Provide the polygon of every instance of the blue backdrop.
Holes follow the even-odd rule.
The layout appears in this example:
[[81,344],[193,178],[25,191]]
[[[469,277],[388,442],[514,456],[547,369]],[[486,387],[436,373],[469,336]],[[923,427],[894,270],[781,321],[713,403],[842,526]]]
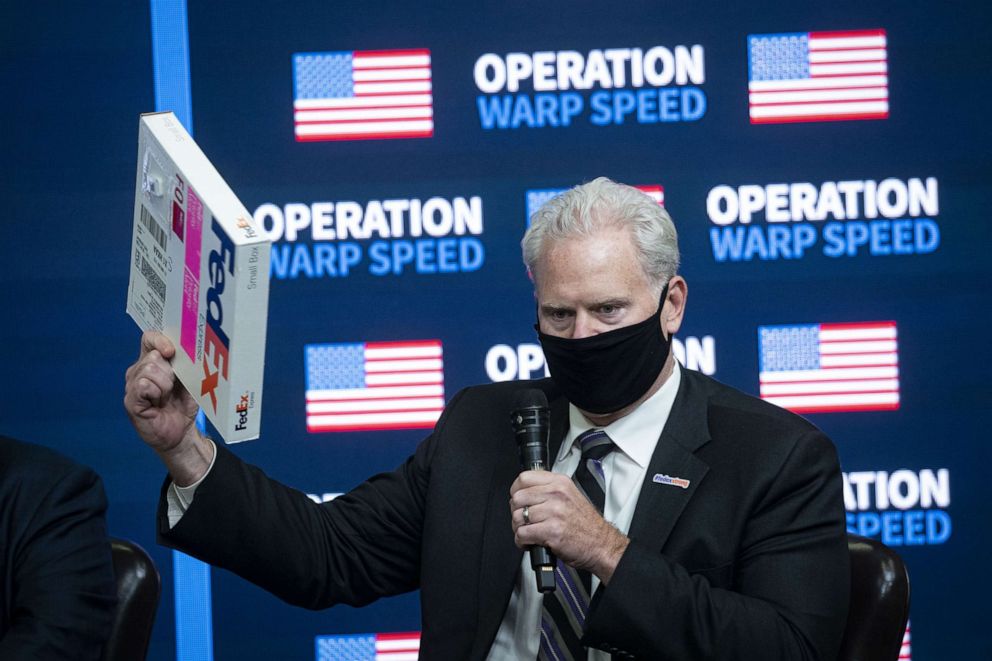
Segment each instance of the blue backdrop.
[[[690,299],[678,349],[685,364],[758,396],[761,374],[777,367],[761,357],[761,326],[813,327],[821,336],[835,324],[886,323],[881,332],[896,338],[867,348],[888,371],[873,393],[796,404],[837,443],[845,472],[850,528],[887,541],[907,560],[912,580],[912,654],[916,659],[992,658],[984,602],[992,584],[981,564],[990,547],[988,387],[989,267],[989,12],[984,3],[838,2],[817,6],[780,2],[628,3],[620,9],[592,3],[420,6],[416,3],[197,3],[156,1],[110,7],[68,2],[3,8],[2,52],[5,198],[2,286],[0,432],[49,445],[96,468],[106,482],[110,530],[149,549],[163,575],[163,597],[149,656],[153,659],[314,659],[317,637],[418,630],[417,595],[315,613],[292,608],[225,571],[209,570],[154,543],[154,508],[164,471],[129,427],[121,406],[124,371],[137,355],[138,331],[125,312],[138,113],[158,109],[176,110],[225,178],[274,239],[262,438],[234,449],[269,474],[321,500],[402,462],[426,430],[308,432],[306,344],[440,340],[445,397],[470,384],[545,373],[533,332],[532,294],[518,253],[529,205],[562,188],[602,175],[659,190],[679,230]],[[414,97],[375,103],[393,125],[363,125],[338,109],[364,94],[359,70],[369,51],[430,61],[410,77]],[[423,136],[297,140],[297,134],[335,135],[394,130]],[[301,53],[333,67],[304,71]],[[417,205],[434,210],[417,233]],[[403,95],[403,86],[371,94]]]

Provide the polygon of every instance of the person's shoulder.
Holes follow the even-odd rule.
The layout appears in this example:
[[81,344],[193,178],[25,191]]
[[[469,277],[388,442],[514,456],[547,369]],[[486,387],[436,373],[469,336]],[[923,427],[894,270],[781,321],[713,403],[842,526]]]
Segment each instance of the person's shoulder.
[[551,406],[561,395],[550,378],[530,380],[498,382],[471,386],[459,391],[447,404],[442,421],[449,425],[457,421],[481,423],[508,420],[509,415],[515,404],[518,393],[527,389],[538,389],[545,393]]
[[0,465],[4,466],[3,482],[14,482],[35,488],[51,487],[70,480],[91,483],[99,482],[98,476],[89,468],[48,447],[3,436],[0,436]]
[[706,395],[706,422],[710,439],[704,452],[712,460],[721,462],[737,471],[744,470],[755,476],[763,474],[774,475],[793,457],[798,457],[831,471],[837,470],[837,451],[832,441],[811,422],[796,414],[696,372],[685,370],[691,388]]
[[707,401],[707,418],[711,433],[714,437],[725,434],[737,437],[759,438],[764,442],[773,442],[777,439],[790,439],[811,434],[822,434],[815,425],[801,416],[723,383],[713,378],[691,370],[683,370],[683,376],[689,380],[692,388],[705,394]]
[[513,404],[518,393],[528,389],[537,389],[544,392],[549,402],[560,396],[560,392],[549,377],[532,380],[518,380],[498,382],[471,386],[459,391],[451,401],[452,405],[498,409],[508,413]]

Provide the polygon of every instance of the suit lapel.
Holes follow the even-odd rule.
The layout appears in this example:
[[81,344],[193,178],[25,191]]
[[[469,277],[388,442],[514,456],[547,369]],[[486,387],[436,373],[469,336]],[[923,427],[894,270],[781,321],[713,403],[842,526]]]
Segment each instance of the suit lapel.
[[[523,553],[514,543],[508,499],[510,487],[520,472],[518,452],[512,431],[508,423],[506,431],[495,435],[495,465],[489,489],[487,511],[484,527],[478,587],[479,601],[478,626],[470,658],[485,658],[501,622],[515,584]],[[548,380],[533,384],[547,390],[551,415],[551,428],[549,436],[549,465],[553,463],[567,430],[568,422],[568,404],[564,397],[549,388]]]
[[[648,466],[630,527],[629,536],[653,547],[660,551],[664,546],[681,514],[708,471],[709,466],[693,453],[709,440],[707,420],[707,398],[695,381],[693,373],[681,368],[681,382],[673,407]],[[655,474],[688,480],[688,485],[684,488],[669,484],[653,482]]]

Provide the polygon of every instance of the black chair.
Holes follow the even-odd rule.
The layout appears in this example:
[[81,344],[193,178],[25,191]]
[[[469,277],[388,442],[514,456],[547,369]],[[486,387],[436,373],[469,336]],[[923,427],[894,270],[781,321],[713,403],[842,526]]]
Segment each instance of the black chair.
[[851,564],[851,591],[848,619],[839,657],[839,661],[894,661],[898,659],[909,615],[910,595],[909,577],[904,563],[894,551],[878,541],[855,535],[847,535]]
[[113,562],[117,587],[118,604],[110,637],[104,649],[103,661],[139,661],[145,659],[159,600],[161,584],[159,574],[149,555],[137,544],[123,539],[111,538]]

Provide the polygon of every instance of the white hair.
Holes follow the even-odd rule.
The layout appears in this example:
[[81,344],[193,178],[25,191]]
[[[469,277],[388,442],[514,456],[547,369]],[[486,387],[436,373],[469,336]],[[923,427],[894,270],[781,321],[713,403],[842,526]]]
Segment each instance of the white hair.
[[524,262],[532,279],[536,276],[538,262],[545,253],[547,239],[556,242],[573,236],[588,236],[600,229],[608,227],[628,228],[634,241],[642,268],[650,283],[659,290],[677,273],[680,261],[676,229],[667,211],[653,199],[636,188],[614,182],[604,176],[575,187],[545,203],[532,215],[530,225],[521,242]]

